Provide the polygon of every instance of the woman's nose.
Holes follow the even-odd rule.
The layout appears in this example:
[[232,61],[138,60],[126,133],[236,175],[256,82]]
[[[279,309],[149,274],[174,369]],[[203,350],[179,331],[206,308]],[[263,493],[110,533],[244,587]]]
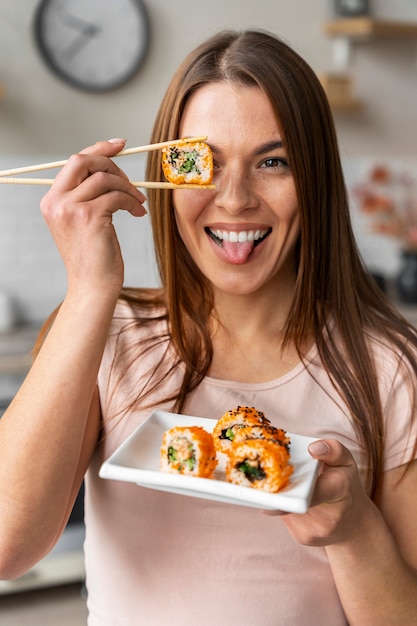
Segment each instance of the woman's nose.
[[249,175],[245,172],[233,171],[235,172],[223,171],[216,177],[215,182],[217,188],[215,202],[216,206],[231,214],[237,214],[250,208],[255,208],[257,204],[256,196],[251,185]]

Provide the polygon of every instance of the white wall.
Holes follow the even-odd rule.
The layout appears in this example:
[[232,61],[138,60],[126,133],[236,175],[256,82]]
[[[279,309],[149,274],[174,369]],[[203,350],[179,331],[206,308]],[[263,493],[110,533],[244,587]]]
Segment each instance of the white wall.
[[131,146],[147,142],[157,107],[174,69],[186,53],[200,41],[219,29],[229,27],[243,28],[255,26],[270,29],[288,39],[318,66],[329,45],[321,35],[321,23],[326,13],[326,0],[290,0],[211,0],[207,2],[192,0],[183,0],[179,3],[166,0],[145,0],[152,26],[152,43],[147,61],[135,79],[127,86],[113,93],[105,95],[84,94],[69,87],[57,80],[43,65],[35,49],[31,34],[32,17],[39,0],[1,0],[0,5],[0,80],[6,84],[8,96],[0,105],[0,134],[3,152],[19,154],[50,152],[72,152],[99,138],[126,136]]
[[[92,95],[70,88],[53,76],[43,64],[34,46],[32,35],[32,19],[38,0],[0,0],[0,82],[6,86],[6,95],[0,102],[0,167],[5,168],[62,158],[99,139],[120,136],[126,137],[130,146],[147,143],[160,98],[174,69],[186,53],[200,41],[221,28],[264,28],[281,36],[303,55],[317,72],[332,69],[332,42],[323,35],[322,23],[330,16],[330,0],[200,0],[183,0],[179,3],[166,0],[145,0],[152,26],[152,38],[149,56],[137,76],[126,86],[110,94]],[[417,40],[407,41],[385,41],[356,45],[353,50],[352,70],[356,75],[358,94],[366,104],[362,113],[336,114],[335,119],[343,158],[349,167],[358,157],[397,158],[416,158],[417,66]],[[0,288],[9,291],[17,301],[22,319],[32,321],[42,320],[65,292],[65,273],[37,208],[44,188],[9,187],[4,185],[0,188]],[[146,219],[133,221],[129,216],[119,216],[117,222],[126,264],[126,284],[154,284],[156,277],[152,258],[149,226]],[[413,0],[373,0],[373,11],[377,16],[417,21],[417,3]],[[143,171],[143,160],[127,157],[124,166],[136,176]]]
[[[330,13],[331,0],[209,0],[183,0],[179,3],[166,0],[145,0],[152,26],[152,43],[147,61],[136,77],[124,88],[108,95],[90,95],[73,89],[60,82],[45,68],[36,51],[32,36],[32,19],[38,0],[0,0],[0,82],[5,84],[7,91],[6,98],[0,102],[0,152],[7,154],[69,153],[101,138],[126,135],[131,146],[147,141],[157,106],[174,68],[187,52],[204,38],[221,28],[232,27],[238,28],[257,27],[268,29],[283,37],[307,59],[317,72],[332,68],[332,42],[323,35],[323,23]],[[367,104],[362,115],[339,114],[336,119],[342,147],[349,155],[378,153],[389,145],[390,152],[402,156],[415,153],[415,115],[417,100],[417,41],[396,41],[355,44],[352,60],[352,71],[356,74],[359,94]],[[404,18],[417,22],[417,4],[415,0],[373,0],[373,12],[384,17]]]
[[[66,288],[66,276],[64,266],[38,209],[45,188],[40,186],[23,186],[2,185],[0,189],[0,295],[2,291],[10,297],[14,305],[18,322],[33,323],[37,324],[46,318],[64,296]],[[159,281],[154,259],[150,224],[148,218],[136,219],[122,211],[114,216],[113,221],[119,237],[125,264],[125,285],[153,286]],[[129,176],[142,179],[145,162],[141,155],[126,157],[126,171]],[[0,156],[0,169],[22,165],[20,159]],[[46,162],[53,160],[47,157]]]

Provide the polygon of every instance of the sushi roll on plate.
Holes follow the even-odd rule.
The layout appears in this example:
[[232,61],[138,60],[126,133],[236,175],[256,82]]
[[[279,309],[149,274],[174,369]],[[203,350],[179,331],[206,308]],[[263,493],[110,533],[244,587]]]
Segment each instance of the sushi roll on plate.
[[203,428],[199,426],[176,426],[164,432],[160,457],[160,466],[162,471],[166,472],[205,478],[211,478],[217,465],[216,453],[212,435]]
[[287,485],[294,470],[289,460],[290,456],[286,447],[270,440],[254,439],[248,439],[242,442],[233,442],[226,467],[226,477],[228,481],[235,484],[262,490],[272,493],[277,492]]
[[263,412],[259,411],[253,407],[237,406],[236,408],[228,411],[218,420],[213,430],[214,443],[216,450],[227,454],[235,437],[237,432],[247,426],[266,426],[270,425],[269,419],[265,416]]

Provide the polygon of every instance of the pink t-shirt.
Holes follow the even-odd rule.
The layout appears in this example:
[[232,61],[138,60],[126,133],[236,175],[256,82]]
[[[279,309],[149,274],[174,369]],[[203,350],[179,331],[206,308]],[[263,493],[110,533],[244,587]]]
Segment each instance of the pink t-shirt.
[[[132,328],[116,339],[115,333],[109,338],[99,377],[99,389],[106,430],[86,476],[86,537],[85,548],[88,594],[89,626],[289,626],[341,626],[347,624],[338,596],[324,548],[301,546],[293,539],[279,517],[265,515],[261,510],[164,493],[122,482],[100,479],[98,473],[101,464],[150,413],[150,409],[132,411],[120,419],[110,419],[114,407],[122,405],[138,391],[164,348],[149,351],[140,361],[140,365],[128,369],[117,388],[110,372],[115,349],[123,351],[143,338],[145,331]],[[274,424],[291,432],[316,437],[336,438],[350,449],[364,475],[364,457],[344,406],[319,364],[314,348],[310,354],[312,376],[301,363],[278,380],[260,384],[246,384],[207,377],[191,395],[185,413],[217,420],[226,411],[238,405],[249,405],[265,412]],[[404,383],[396,376],[396,363],[388,351],[376,345],[383,405],[388,406],[385,469],[396,467],[410,458],[411,445],[406,447],[409,403]],[[162,399],[178,381],[178,371],[158,393]],[[128,306],[122,305],[117,308],[119,316],[129,315]],[[122,320],[115,320],[112,333],[124,324]],[[160,403],[157,408],[170,409],[169,404]]]

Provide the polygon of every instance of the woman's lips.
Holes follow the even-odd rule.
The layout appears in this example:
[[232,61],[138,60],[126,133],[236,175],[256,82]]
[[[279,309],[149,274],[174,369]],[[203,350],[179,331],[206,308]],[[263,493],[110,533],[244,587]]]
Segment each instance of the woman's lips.
[[254,248],[266,238],[272,230],[271,228],[262,229],[234,230],[226,230],[206,227],[206,232],[210,237],[222,251],[225,260],[233,264],[242,264],[246,262],[251,254]]

